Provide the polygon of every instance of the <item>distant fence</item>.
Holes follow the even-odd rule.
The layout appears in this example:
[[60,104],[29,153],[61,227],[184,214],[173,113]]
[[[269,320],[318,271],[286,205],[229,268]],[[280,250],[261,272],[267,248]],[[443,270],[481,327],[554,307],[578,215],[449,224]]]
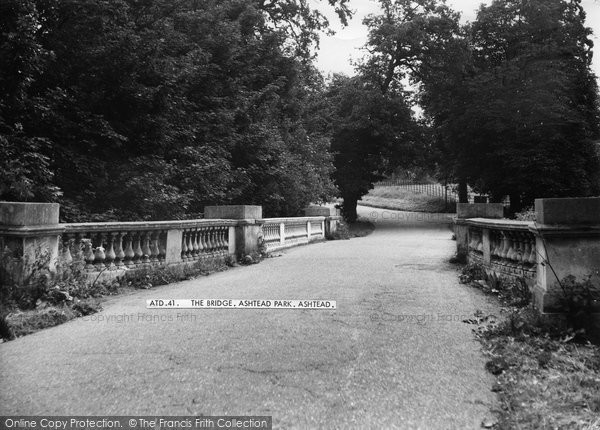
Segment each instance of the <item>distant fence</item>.
[[[448,202],[459,202],[458,187],[456,184],[449,184],[445,185],[437,183],[420,183],[404,179],[389,179],[378,182],[373,185],[377,188],[380,187],[398,187],[414,193],[420,193],[446,200]],[[467,194],[468,198],[468,203],[482,203],[487,202],[488,196],[483,194],[475,193],[469,186]],[[502,203],[506,206],[510,205],[510,202],[507,196]]]

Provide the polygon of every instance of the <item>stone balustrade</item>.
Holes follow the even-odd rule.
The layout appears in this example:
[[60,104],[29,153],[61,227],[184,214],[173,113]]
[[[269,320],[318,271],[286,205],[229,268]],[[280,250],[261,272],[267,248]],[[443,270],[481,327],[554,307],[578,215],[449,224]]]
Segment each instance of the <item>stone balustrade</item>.
[[[486,206],[466,205],[460,207],[454,224],[457,243],[457,256],[466,258],[468,262],[480,263],[490,277],[520,277],[525,279],[532,292],[534,305],[542,313],[563,312],[561,303],[565,293],[561,286],[562,280],[569,276],[574,276],[579,282],[589,278],[594,288],[600,288],[600,197],[589,198],[565,198],[539,199],[535,200],[536,222],[501,219],[501,208],[490,204]],[[600,302],[596,305],[600,316]]]
[[309,243],[318,240],[325,240],[325,229],[326,217],[321,216],[315,217],[283,218],[277,218],[263,219],[262,232],[263,230],[263,238],[267,251],[272,251]]
[[533,222],[478,218],[474,218],[463,221],[468,228],[468,261],[481,264],[489,275],[493,277],[524,277],[532,287],[535,280],[537,266],[536,243],[535,236],[530,229],[534,226]]
[[135,269],[168,264],[191,262],[208,258],[225,257],[230,254],[230,230],[237,224],[233,221],[224,220],[220,221],[194,220],[177,222],[115,223],[75,223],[62,225],[60,261],[68,264],[75,259],[85,261],[85,270],[91,272],[119,269]]
[[78,262],[91,280],[104,280],[147,269],[170,265],[191,265],[205,260],[235,258],[258,251],[260,235],[264,238],[268,251],[304,244],[325,239],[326,224],[335,225],[341,217],[311,217],[262,219],[262,208],[258,206],[214,206],[205,208],[207,219],[179,221],[83,223],[58,224],[58,204],[18,203],[0,203],[0,247],[10,264],[3,262],[4,270],[8,270],[16,283],[24,283],[36,265],[43,264],[53,273],[57,267],[64,267]]

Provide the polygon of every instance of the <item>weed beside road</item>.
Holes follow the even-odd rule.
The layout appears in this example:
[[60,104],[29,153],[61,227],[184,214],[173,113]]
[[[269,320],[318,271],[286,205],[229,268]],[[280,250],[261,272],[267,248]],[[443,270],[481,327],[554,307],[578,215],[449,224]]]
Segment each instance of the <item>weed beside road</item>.
[[485,423],[484,427],[502,429],[600,429],[600,346],[592,342],[589,334],[573,325],[568,319],[549,318],[541,315],[532,307],[527,293],[520,285],[519,280],[496,282],[492,287],[481,269],[475,266],[466,266],[461,277],[461,281],[496,297],[501,301],[503,314],[499,316],[477,314],[464,322],[475,325],[474,332],[482,344],[484,353],[488,358],[486,369],[497,377],[491,391],[497,392],[501,405],[496,423]]

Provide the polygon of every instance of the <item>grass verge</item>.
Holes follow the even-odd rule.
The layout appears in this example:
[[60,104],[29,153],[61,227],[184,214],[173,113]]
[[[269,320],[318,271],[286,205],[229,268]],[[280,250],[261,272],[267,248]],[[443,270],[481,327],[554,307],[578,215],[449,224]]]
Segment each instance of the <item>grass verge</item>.
[[[2,299],[0,303],[0,342],[10,340],[30,334],[46,328],[56,326],[76,318],[96,313],[102,310],[102,303],[112,296],[196,278],[227,269],[232,263],[226,259],[199,260],[191,266],[168,266],[136,271],[135,273],[109,282],[88,284],[79,269],[74,270],[70,269],[62,274],[61,278],[48,287],[46,275],[32,281],[36,287],[28,289],[8,284],[2,284]],[[258,262],[255,257],[250,263]]]
[[520,286],[515,286],[515,281],[503,281],[491,286],[481,274],[481,269],[468,265],[461,276],[461,282],[466,283],[498,298],[501,302],[503,314],[500,318],[492,315],[475,314],[474,318],[464,322],[476,325],[474,332],[482,344],[484,353],[487,357],[486,369],[497,377],[491,390],[498,393],[501,406],[496,423],[485,423],[484,427],[502,429],[600,429],[600,346],[592,343],[586,334],[571,327],[567,321],[541,316],[524,298],[526,294]]

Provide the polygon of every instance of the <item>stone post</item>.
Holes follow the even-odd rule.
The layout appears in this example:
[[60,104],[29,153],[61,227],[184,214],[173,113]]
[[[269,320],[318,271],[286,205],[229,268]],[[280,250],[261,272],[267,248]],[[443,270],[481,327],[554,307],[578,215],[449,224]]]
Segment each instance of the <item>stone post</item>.
[[29,284],[36,281],[30,278],[34,272],[47,270],[51,273],[55,272],[58,259],[60,236],[65,229],[59,225],[59,203],[40,203],[0,202],[0,249],[2,253],[2,268],[11,280],[18,285]]
[[324,223],[325,228],[324,233],[326,238],[331,239],[333,235],[337,229],[337,225],[341,217],[337,216],[337,212],[336,208],[332,207],[324,206],[310,206],[304,209],[305,216],[309,217],[316,216],[322,216],[326,217]]
[[[563,198],[535,199],[536,221],[535,226],[530,228],[536,237],[537,267],[537,278],[533,293],[535,306],[541,313],[550,313],[564,311],[560,306],[559,300],[564,296],[559,281],[570,275],[575,276],[577,280],[582,280],[591,275],[592,284],[600,289],[600,197],[592,198]],[[597,310],[600,315],[600,302]]]
[[236,255],[240,258],[244,256],[258,251],[258,239],[261,233],[262,227],[262,206],[244,205],[230,205],[226,206],[206,206],[204,210],[204,219],[232,219],[239,220],[235,230],[235,249]]
[[[457,258],[460,260],[466,260],[468,253],[468,245],[469,241],[468,232],[469,228],[463,221],[470,218],[484,218],[499,219],[503,218],[503,203],[476,203],[472,204],[468,203],[457,203],[457,215],[454,224],[454,231],[456,239],[457,249]],[[489,235],[487,239],[489,243]]]

